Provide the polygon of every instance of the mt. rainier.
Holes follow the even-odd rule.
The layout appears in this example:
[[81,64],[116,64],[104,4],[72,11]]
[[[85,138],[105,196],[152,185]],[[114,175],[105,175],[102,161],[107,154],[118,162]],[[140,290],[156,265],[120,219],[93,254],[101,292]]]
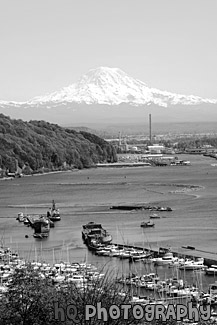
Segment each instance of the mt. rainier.
[[59,91],[43,96],[36,97],[26,102],[12,102],[0,101],[0,112],[13,118],[21,118],[25,120],[44,120],[65,125],[78,124],[103,123],[140,123],[146,119],[149,113],[153,113],[155,122],[161,122],[212,121],[217,119],[217,99],[204,99],[200,97],[191,95],[189,96],[177,94],[148,87],[145,83],[129,76],[124,72],[117,68],[100,67],[100,68],[90,70],[87,74],[83,75],[79,81],[63,88]]
[[217,100],[203,99],[197,96],[188,96],[171,93],[169,92],[147,87],[145,83],[130,77],[124,72],[117,68],[100,67],[96,69],[92,69],[77,82],[67,87],[62,88],[60,91],[52,93],[46,96],[37,97],[27,102],[28,104],[33,105],[48,104],[52,106],[63,102],[76,103],[116,105],[124,103],[137,106],[140,105],[154,104],[166,107],[169,105],[183,104],[184,105],[193,105],[203,103],[217,103]]

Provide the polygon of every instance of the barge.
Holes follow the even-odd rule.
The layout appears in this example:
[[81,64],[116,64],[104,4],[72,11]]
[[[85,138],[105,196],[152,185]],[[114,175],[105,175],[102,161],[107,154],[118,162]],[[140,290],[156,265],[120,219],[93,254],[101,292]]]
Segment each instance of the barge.
[[91,245],[93,241],[97,241],[97,243],[102,244],[107,244],[111,242],[112,240],[112,236],[103,228],[101,224],[93,222],[90,222],[82,226],[83,227],[82,232],[82,237],[84,241],[87,245]]

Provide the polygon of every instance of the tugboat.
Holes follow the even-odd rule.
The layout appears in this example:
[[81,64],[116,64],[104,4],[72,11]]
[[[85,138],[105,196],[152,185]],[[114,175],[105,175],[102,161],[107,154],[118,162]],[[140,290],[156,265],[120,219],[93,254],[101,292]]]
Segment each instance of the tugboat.
[[103,228],[101,224],[98,224],[93,222],[89,222],[88,224],[83,225],[82,236],[82,237],[84,241],[87,245],[93,241],[94,240],[101,244],[107,244],[111,242],[112,240],[112,236]]
[[40,218],[35,220],[34,221],[34,229],[35,231],[33,235],[36,238],[41,238],[39,239],[46,238],[47,238],[49,234],[50,228],[50,223],[48,219],[44,216],[40,216]]
[[50,208],[47,212],[47,217],[52,221],[60,221],[61,219],[59,209],[56,209],[55,201],[53,199],[52,204],[52,208]]

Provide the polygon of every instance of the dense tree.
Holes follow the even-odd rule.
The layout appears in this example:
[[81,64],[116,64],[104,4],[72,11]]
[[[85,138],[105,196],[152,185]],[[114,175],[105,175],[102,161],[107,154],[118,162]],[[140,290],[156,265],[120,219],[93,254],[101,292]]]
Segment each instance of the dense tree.
[[13,172],[16,166],[15,161],[17,160],[21,168],[28,164],[29,168],[34,172],[44,168],[53,170],[63,168],[67,166],[73,168],[85,168],[90,167],[99,162],[112,162],[117,160],[116,153],[113,147],[108,143],[95,135],[90,134],[86,132],[77,132],[71,129],[63,128],[55,124],[51,124],[44,121],[35,121],[25,122],[21,120],[13,120],[0,113],[0,158],[1,164],[0,168]]

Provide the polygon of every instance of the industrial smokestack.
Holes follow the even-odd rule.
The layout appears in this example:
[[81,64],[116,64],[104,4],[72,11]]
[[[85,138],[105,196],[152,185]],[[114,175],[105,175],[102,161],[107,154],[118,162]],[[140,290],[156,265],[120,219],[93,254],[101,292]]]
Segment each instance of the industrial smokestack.
[[151,123],[151,114],[149,114],[149,134],[150,144],[152,141],[152,136]]
[[119,132],[119,146],[121,146],[121,132]]

